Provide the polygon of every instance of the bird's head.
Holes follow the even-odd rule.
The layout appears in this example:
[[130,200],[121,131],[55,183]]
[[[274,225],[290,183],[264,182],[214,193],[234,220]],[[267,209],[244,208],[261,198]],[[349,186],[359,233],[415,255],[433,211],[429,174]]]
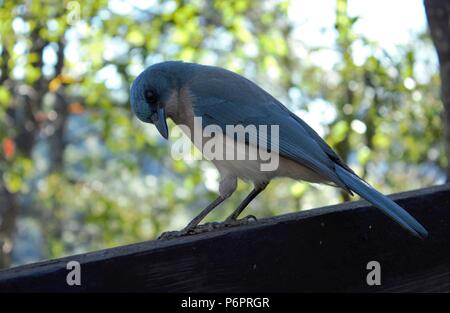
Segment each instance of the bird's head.
[[175,82],[168,73],[159,66],[151,66],[142,72],[135,80],[132,85],[130,93],[130,100],[132,109],[135,114],[141,121],[154,124],[162,136],[167,139],[168,137],[168,133],[166,109],[168,103],[173,93],[176,89]]

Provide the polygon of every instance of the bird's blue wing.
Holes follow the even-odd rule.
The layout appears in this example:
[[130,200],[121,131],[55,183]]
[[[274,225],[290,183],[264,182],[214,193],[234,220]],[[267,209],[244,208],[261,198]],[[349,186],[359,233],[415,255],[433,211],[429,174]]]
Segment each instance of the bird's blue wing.
[[[241,125],[245,126],[252,125],[279,125],[279,139],[278,146],[279,154],[313,170],[327,181],[332,182],[346,189],[346,185],[341,181],[335,172],[335,162],[322,146],[325,145],[331,151],[333,150],[305,123],[295,116],[280,103],[269,94],[250,81],[234,73],[217,69],[216,71],[203,73],[192,82],[190,88],[193,98],[193,109],[195,116],[202,117],[203,126],[212,125],[219,125],[225,133],[226,125]],[[265,138],[270,147],[271,137]],[[331,152],[338,158],[337,154]],[[316,141],[318,137],[321,141]]]

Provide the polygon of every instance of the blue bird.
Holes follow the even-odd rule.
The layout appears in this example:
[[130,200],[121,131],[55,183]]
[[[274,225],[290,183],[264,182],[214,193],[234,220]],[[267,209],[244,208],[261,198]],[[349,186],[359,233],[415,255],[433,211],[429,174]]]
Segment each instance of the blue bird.
[[[146,69],[136,78],[131,87],[130,99],[133,112],[142,122],[154,124],[164,138],[168,139],[168,129],[166,119],[170,118],[175,124],[185,126],[186,133],[207,159],[211,160],[220,173],[219,196],[194,218],[178,235],[194,233],[201,220],[235,191],[238,178],[254,183],[254,187],[251,192],[225,221],[225,225],[249,222],[245,219],[238,220],[238,216],[257,195],[262,192],[273,178],[284,177],[316,183],[323,183],[342,188],[351,194],[354,192],[371,203],[413,235],[422,238],[428,235],[426,229],[404,209],[372,187],[356,175],[320,136],[299,117],[291,112],[271,95],[251,81],[235,73],[222,68],[178,61],[170,61],[153,65]],[[209,140],[226,150],[233,146],[242,155],[232,158],[207,157],[204,150]],[[253,126],[257,128],[256,137],[249,132],[242,136],[228,135],[228,126],[240,126],[246,129]],[[262,151],[278,158],[277,166],[270,170],[262,170],[262,165],[266,160],[262,158]],[[271,130],[265,133],[261,131],[263,125],[269,126]],[[199,144],[195,139],[197,133],[203,139]],[[252,152],[256,152],[257,158],[249,157]],[[208,127],[216,132],[205,133]],[[200,119],[202,123],[196,123],[196,119]]]

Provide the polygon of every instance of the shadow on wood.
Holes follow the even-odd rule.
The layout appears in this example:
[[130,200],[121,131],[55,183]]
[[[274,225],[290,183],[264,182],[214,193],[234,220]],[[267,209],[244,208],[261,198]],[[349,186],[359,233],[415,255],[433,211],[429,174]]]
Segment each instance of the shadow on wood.
[[[0,271],[0,291],[7,292],[79,292],[128,291],[151,292],[338,292],[346,291],[367,292],[377,291],[409,292],[450,292],[450,184],[397,194],[391,197],[411,213],[426,227],[431,235],[424,241],[413,237],[379,211],[363,201],[349,203],[259,220],[255,224],[165,241],[152,241],[27,265]],[[73,259],[81,264],[81,286],[68,286],[66,282],[66,264]],[[369,261],[378,261],[381,266],[381,286],[367,286],[366,277],[369,272],[366,268]]]

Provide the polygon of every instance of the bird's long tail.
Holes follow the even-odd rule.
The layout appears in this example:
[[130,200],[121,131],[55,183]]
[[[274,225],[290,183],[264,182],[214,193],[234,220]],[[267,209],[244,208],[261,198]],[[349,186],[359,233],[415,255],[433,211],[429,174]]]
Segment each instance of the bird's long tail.
[[355,175],[338,165],[336,167],[336,172],[338,176],[349,188],[381,210],[404,228],[417,237],[424,238],[428,236],[427,230],[413,217],[401,207],[391,200],[379,192]]

